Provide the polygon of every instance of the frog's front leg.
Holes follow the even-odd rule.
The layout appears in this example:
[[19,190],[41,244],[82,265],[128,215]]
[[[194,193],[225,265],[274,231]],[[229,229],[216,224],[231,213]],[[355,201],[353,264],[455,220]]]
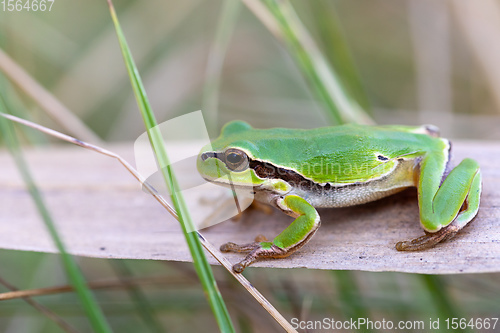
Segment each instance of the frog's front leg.
[[427,249],[442,241],[451,238],[476,216],[479,207],[481,188],[481,175],[478,163],[470,158],[465,159],[455,168],[449,174],[441,184],[442,175],[445,171],[447,158],[445,155],[433,153],[425,157],[420,166],[420,173],[418,183],[418,197],[421,223],[427,234],[414,240],[396,243],[396,249],[400,251],[410,251]]
[[295,218],[293,222],[271,242],[267,241],[258,241],[244,245],[239,245],[232,243],[223,244],[220,249],[224,252],[250,252],[245,259],[232,267],[234,271],[240,273],[249,265],[261,258],[280,258],[288,256],[306,244],[318,229],[320,225],[320,218],[315,208],[302,198],[295,195],[289,195],[283,198],[279,197],[275,202],[277,207],[287,214]]

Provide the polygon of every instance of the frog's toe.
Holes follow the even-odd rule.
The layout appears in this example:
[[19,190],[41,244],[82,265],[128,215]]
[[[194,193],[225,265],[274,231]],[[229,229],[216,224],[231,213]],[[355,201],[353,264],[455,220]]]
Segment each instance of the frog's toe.
[[438,243],[449,239],[453,237],[461,228],[457,226],[451,224],[434,233],[428,233],[425,235],[409,241],[404,241],[398,242],[395,246],[398,251],[416,251],[428,249],[434,246]]
[[261,242],[269,242],[269,240],[263,235],[261,234],[255,237],[255,242],[251,243],[240,245],[230,242],[221,245],[220,250],[222,252],[237,252],[239,253],[244,252],[248,252],[261,248]]
[[242,273],[244,271],[245,267],[246,266],[244,266],[239,263],[234,265],[233,266],[233,271],[237,273]]
[[240,245],[230,242],[221,245],[220,250],[222,252],[239,252],[237,253],[245,252],[249,252],[254,250],[260,247],[260,243],[259,242],[255,242],[247,244]]
[[258,248],[256,248],[249,253],[243,260],[233,266],[233,270],[237,273],[241,273],[247,267],[256,261],[260,259],[269,258],[282,258],[288,256],[291,252],[272,244],[269,248],[264,248],[259,244]]

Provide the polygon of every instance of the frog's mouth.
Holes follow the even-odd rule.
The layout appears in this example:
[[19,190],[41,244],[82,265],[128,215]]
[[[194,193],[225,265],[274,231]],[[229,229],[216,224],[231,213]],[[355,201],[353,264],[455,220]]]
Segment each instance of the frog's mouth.
[[262,184],[257,185],[249,184],[238,184],[228,180],[221,181],[219,177],[219,179],[211,179],[203,177],[206,181],[214,184],[222,186],[228,188],[242,190],[246,190],[252,192],[252,193],[262,187]]

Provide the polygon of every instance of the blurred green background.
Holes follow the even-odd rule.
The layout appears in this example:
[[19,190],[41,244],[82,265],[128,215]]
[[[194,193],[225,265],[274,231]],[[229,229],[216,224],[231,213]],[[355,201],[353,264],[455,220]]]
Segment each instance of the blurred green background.
[[[464,31],[471,23],[461,20],[453,1],[347,0],[322,1],[293,1],[296,10],[328,59],[336,50],[336,40],[328,35],[331,23],[340,27],[368,105],[378,123],[433,123],[445,129],[444,135],[451,137],[486,139],[498,138],[498,87],[488,78],[500,68],[490,68],[481,59],[494,56],[494,44],[489,48],[492,54],[481,57],[477,48]],[[56,2],[51,12],[0,12],[0,47],[103,138],[107,140],[132,140],[143,132],[105,0],[72,3]],[[161,121],[201,108],[207,58],[220,17],[221,1],[116,1],[116,6],[124,30],[146,86],[153,108]],[[241,119],[249,121],[257,127],[313,127],[325,125],[325,117],[287,51],[246,7],[242,5],[232,34],[222,72],[220,92],[220,126],[228,120]],[[44,124],[48,120],[29,100],[23,99],[27,112]],[[496,35],[489,36],[483,31],[483,43],[494,43]],[[481,16],[474,18],[476,24],[488,25]]]
[[[431,123],[441,127],[443,136],[451,138],[494,140],[500,138],[500,69],[498,39],[500,32],[500,1],[366,0],[292,1],[294,8],[327,59],[345,81],[345,86],[380,124],[412,124]],[[105,1],[56,2],[50,12],[11,12],[0,10],[0,48],[105,141],[131,141],[144,131]],[[498,316],[500,312],[499,274],[443,276],[434,280],[411,274],[292,270],[248,269],[247,276],[287,318],[298,317],[311,319],[364,317],[392,320],[427,320],[453,313],[469,318]],[[124,0],[115,2],[118,15],[159,122],[203,108],[207,63],[221,17],[222,1],[181,0],[173,1],[141,1]],[[235,18],[220,79],[217,128],[232,119],[246,120],[256,127],[291,127],[310,128],[329,125],[329,120],[288,51],[243,3]],[[115,332],[160,332],[217,331],[216,324],[190,264],[141,261],[115,261],[81,258],[80,263],[89,280],[120,276],[168,275],[171,279],[160,285],[141,287],[142,304],[122,288],[95,292]],[[22,289],[66,283],[55,255],[2,251],[0,258],[1,276]],[[219,266],[215,272],[238,332],[273,332],[281,329]],[[55,332],[60,329],[21,300],[0,302],[0,332]],[[60,120],[51,119],[25,92],[26,84],[15,84],[0,72],[0,89],[12,111],[23,117],[68,133]],[[90,329],[73,293],[41,297],[37,299],[83,331]],[[24,139],[32,144],[44,144],[54,140],[30,131]],[[444,298],[437,297],[433,287],[444,292]]]

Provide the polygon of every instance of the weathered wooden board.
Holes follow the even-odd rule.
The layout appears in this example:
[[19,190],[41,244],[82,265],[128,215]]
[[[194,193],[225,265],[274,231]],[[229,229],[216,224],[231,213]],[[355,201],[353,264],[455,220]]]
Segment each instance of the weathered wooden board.
[[[403,253],[395,250],[394,243],[417,237],[424,233],[419,226],[415,191],[411,190],[373,203],[350,208],[321,210],[322,226],[310,243],[297,253],[285,259],[259,262],[253,266],[286,268],[301,267],[323,269],[345,269],[375,271],[392,271],[426,273],[500,272],[500,144],[491,142],[455,142],[453,146],[455,162],[467,156],[477,159],[482,167],[484,188],[481,207],[477,218],[453,239],[428,251]],[[71,253],[84,256],[108,258],[127,258],[190,261],[190,256],[178,224],[152,197],[141,190],[140,186],[124,168],[114,160],[73,146],[62,146],[58,148],[27,150],[26,155],[32,171]],[[32,251],[55,252],[54,247],[9,155],[4,150],[0,154],[0,248]],[[251,242],[256,234],[263,234],[270,238],[279,233],[291,222],[291,218],[277,212],[270,216],[260,212],[251,212],[238,222],[228,221],[202,231],[208,240],[217,247],[228,241],[242,243]],[[133,162],[132,143],[109,147]],[[243,257],[237,254],[227,254],[230,260],[235,263]],[[210,257],[211,264],[217,262]]]

